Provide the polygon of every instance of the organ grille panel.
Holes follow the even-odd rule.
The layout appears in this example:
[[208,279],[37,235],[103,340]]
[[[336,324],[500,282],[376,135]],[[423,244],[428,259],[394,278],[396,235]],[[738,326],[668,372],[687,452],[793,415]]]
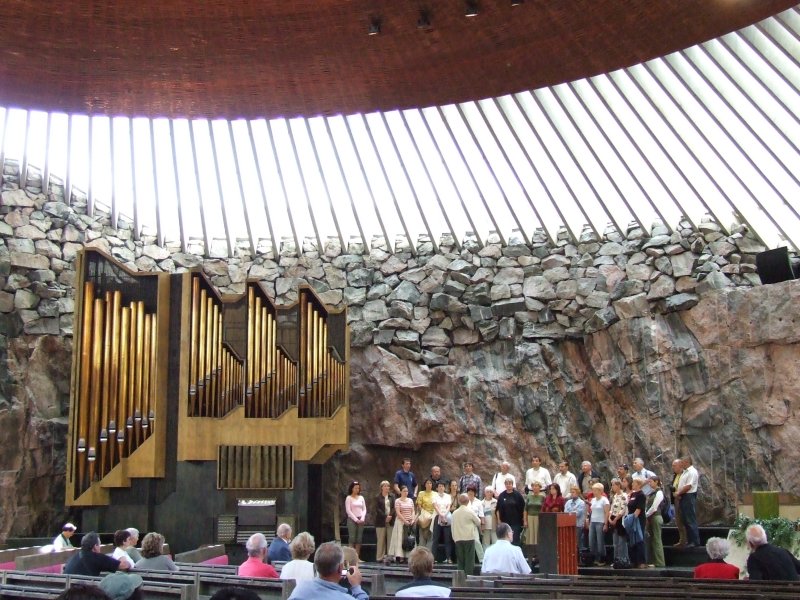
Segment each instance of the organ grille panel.
[[293,489],[293,447],[288,445],[233,446],[228,445],[220,445],[218,452],[218,489]]
[[244,362],[230,345],[223,341],[223,304],[221,299],[202,273],[192,273],[192,279],[189,405],[189,416],[198,417],[221,417],[243,403],[243,386]]

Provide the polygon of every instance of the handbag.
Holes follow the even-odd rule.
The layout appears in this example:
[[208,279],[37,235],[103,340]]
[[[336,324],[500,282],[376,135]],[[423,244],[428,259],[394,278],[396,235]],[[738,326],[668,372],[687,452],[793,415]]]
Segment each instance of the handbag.
[[416,545],[416,539],[411,530],[411,526],[405,525],[404,524],[403,529],[402,550],[407,552],[413,550]]

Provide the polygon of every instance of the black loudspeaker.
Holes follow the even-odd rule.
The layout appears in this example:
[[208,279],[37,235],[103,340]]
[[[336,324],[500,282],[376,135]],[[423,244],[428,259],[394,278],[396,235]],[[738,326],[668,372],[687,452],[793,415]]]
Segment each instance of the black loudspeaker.
[[762,284],[770,284],[795,279],[796,275],[792,268],[787,247],[782,247],[762,252],[756,255],[756,264],[758,273],[761,280]]

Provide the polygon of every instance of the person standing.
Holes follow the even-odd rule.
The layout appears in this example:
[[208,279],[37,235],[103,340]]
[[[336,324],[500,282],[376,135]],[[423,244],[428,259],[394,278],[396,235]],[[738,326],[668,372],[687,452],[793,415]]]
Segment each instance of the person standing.
[[525,485],[527,490],[530,490],[534,482],[538,482],[540,485],[540,490],[545,490],[550,484],[552,482],[550,473],[547,469],[541,466],[541,458],[538,456],[533,456],[531,461],[532,467],[526,471],[525,480]]
[[680,505],[680,497],[679,493],[680,487],[680,481],[684,471],[682,459],[676,459],[672,462],[673,478],[670,488],[672,496],[672,503],[675,513],[674,519],[679,535],[679,541],[673,546],[679,548],[686,547],[687,543],[687,533]]
[[[646,568],[645,548],[644,537],[646,530],[646,500],[642,488],[643,483],[641,479],[637,479],[632,481],[632,490],[628,498],[627,508],[628,514],[624,520],[626,527],[626,531],[628,538],[628,549],[629,559],[633,567],[642,568]],[[628,523],[631,517],[635,518],[638,525],[638,536],[634,533],[632,533],[636,525],[628,529]]]
[[492,482],[495,497],[498,498],[506,489],[505,483],[508,478],[510,478],[512,482],[512,488],[516,488],[516,479],[510,472],[510,463],[503,461],[500,466],[500,471],[494,475]]
[[[418,494],[416,501],[418,536],[419,544],[431,549],[433,544],[433,537],[432,533],[435,527],[434,518],[436,513],[435,504],[437,493],[433,488],[433,482],[429,479],[424,480],[424,490]],[[444,482],[439,482],[440,486],[444,485]]]
[[514,488],[514,480],[512,476],[508,476],[505,481],[505,490],[497,498],[497,504],[495,515],[497,523],[505,523],[509,525],[513,532],[513,541],[514,545],[520,545],[520,535],[524,524],[526,503],[525,499],[520,492]]
[[608,523],[608,527],[612,530],[612,534],[614,553],[614,560],[624,564],[629,560],[627,539],[622,520],[627,514],[627,508],[628,496],[622,490],[621,481],[617,478],[611,479],[610,505]]
[[686,531],[686,538],[687,542],[686,547],[695,547],[701,545],[697,521],[696,510],[696,504],[699,475],[692,463],[692,458],[688,456],[682,459],[683,472],[679,480],[677,495],[679,499],[680,511]]
[[538,521],[541,510],[545,500],[545,496],[542,492],[541,487],[538,481],[533,481],[530,489],[525,498],[525,512],[523,520],[523,527],[525,528],[524,545],[533,547],[533,553],[535,556],[536,552],[535,548],[538,541]]
[[571,488],[569,497],[565,503],[564,512],[571,513],[576,515],[576,526],[577,554],[579,557],[582,546],[583,535],[586,525],[586,514],[587,508],[586,503],[583,499],[577,484]]
[[474,473],[474,466],[472,462],[469,461],[465,462],[463,467],[464,473],[459,479],[458,488],[459,493],[466,493],[469,486],[472,486],[476,490],[482,489],[482,482],[480,477]]
[[662,488],[660,479],[653,474],[647,481],[652,492],[647,498],[647,538],[649,553],[654,567],[665,568],[665,561],[662,538],[663,517],[661,513],[662,503],[666,502]]
[[589,495],[592,491],[592,486],[591,479],[599,479],[599,473],[593,469],[591,461],[583,461],[581,465],[581,471],[577,477],[577,484],[580,489],[584,499],[589,500]]
[[497,540],[495,529],[494,515],[497,504],[497,500],[494,496],[494,491],[491,486],[487,486],[484,490],[484,498],[482,502],[484,519],[482,527],[482,543],[484,551]]
[[361,487],[359,481],[352,481],[348,487],[348,495],[345,500],[345,509],[347,517],[348,540],[350,545],[356,552],[359,556],[362,543],[364,527],[367,514],[366,502],[364,498],[361,494]]
[[595,561],[598,566],[605,566],[605,533],[608,528],[608,521],[610,506],[609,500],[604,494],[604,488],[602,484],[598,482],[593,485],[592,492],[593,493],[587,518],[587,523],[589,527],[589,550],[593,554]]
[[451,513],[451,499],[450,495],[445,493],[445,482],[440,481],[437,487],[437,492],[433,498],[433,508],[434,510],[432,543],[430,547],[435,560],[441,560],[439,556],[439,546],[442,542],[444,536],[445,556],[444,562],[449,564],[451,562],[450,558],[453,553],[450,521]]
[[392,529],[395,517],[395,497],[390,491],[390,483],[385,480],[380,483],[380,492],[374,500],[375,520],[375,527],[377,542],[376,560],[380,561],[388,559],[388,549],[391,544]]
[[459,508],[454,511],[452,517],[452,533],[456,548],[457,567],[467,575],[472,575],[474,571],[475,559],[475,531],[480,525],[480,520],[469,506],[469,500],[467,494],[459,494],[458,499]]
[[411,534],[413,526],[416,521],[416,515],[414,501],[408,497],[408,488],[405,484],[400,487],[400,495],[395,501],[395,522],[390,543],[389,554],[395,557],[398,562],[404,562],[412,549],[405,550],[403,547],[404,540]]
[[444,475],[442,475],[441,469],[438,465],[434,465],[431,469],[430,479],[434,483],[432,488],[435,492],[440,481],[444,482],[446,486],[448,481]]
[[470,485],[466,491],[469,501],[468,505],[479,519],[480,523],[479,527],[475,529],[474,533],[475,537],[475,548],[476,558],[478,563],[482,562],[484,554],[484,550],[481,541],[481,532],[484,526],[485,519],[483,513],[483,501],[476,496],[476,489]]
[[571,493],[573,487],[577,485],[577,479],[575,475],[569,471],[569,467],[567,461],[561,461],[558,465],[559,472],[553,476],[553,483],[557,483],[563,494],[568,495]]
[[418,486],[416,478],[414,474],[411,470],[411,458],[404,458],[400,469],[395,473],[394,484],[394,491],[399,497],[400,493],[400,487],[403,485],[407,486],[408,490],[408,496],[413,502],[416,498],[418,490]]
[[63,525],[61,533],[55,537],[52,543],[53,551],[61,551],[67,549],[73,548],[70,538],[74,535],[76,528],[73,524],[68,522]]

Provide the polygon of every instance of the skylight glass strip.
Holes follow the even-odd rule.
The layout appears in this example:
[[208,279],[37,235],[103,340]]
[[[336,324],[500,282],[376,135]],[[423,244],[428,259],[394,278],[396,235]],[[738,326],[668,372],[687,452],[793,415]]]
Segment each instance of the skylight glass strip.
[[[765,193],[765,188],[757,189],[757,184],[763,183],[739,150],[720,129],[718,122],[696,95],[690,93],[670,69],[666,60],[660,59],[645,64],[637,71],[641,76],[638,80],[640,84],[649,88],[653,97],[663,100],[660,93],[652,93],[657,89],[664,93],[663,102],[659,104],[659,109],[670,121],[674,131],[678,132],[693,143],[691,153],[728,201],[732,212],[742,217],[751,229],[764,240],[768,239],[765,228],[761,226],[761,216],[767,216],[785,238],[786,234],[776,221],[763,212],[763,206],[758,199],[759,193]],[[733,203],[732,197],[739,199],[737,203]],[[737,220],[732,216],[730,222]]]
[[[248,246],[251,255],[255,256],[258,245],[253,232],[253,228],[255,217],[251,214],[245,190],[245,172],[239,154],[239,150],[233,128],[233,122],[227,120],[227,139],[229,140],[232,156],[233,163],[232,167],[234,171],[233,175],[238,185],[239,199],[242,211],[247,238]],[[244,122],[240,120],[236,124],[241,124]]]
[[[666,185],[654,178],[655,171],[647,161],[613,112],[607,102],[586,79],[569,84],[575,99],[592,124],[590,130],[596,131],[602,138],[602,142],[597,142],[601,153],[610,164],[619,185],[630,200],[630,210],[637,215],[637,219],[645,232],[649,232],[656,218],[671,231],[681,217],[681,211],[671,211],[675,203]],[[613,153],[613,159],[607,152]]]
[[[279,240],[275,240],[275,234],[267,204],[266,197],[255,147],[255,142],[251,122],[244,119],[238,119],[230,123],[229,134],[232,139],[235,166],[238,174],[240,195],[252,252],[272,252],[273,256],[277,256],[277,244]],[[268,239],[270,244],[265,244]]]
[[23,132],[19,174],[20,187],[27,187],[28,165],[28,156],[30,140],[30,135],[31,117],[32,111],[27,110],[25,113],[24,127]]
[[[310,220],[309,214],[303,214],[303,206],[297,192],[298,181],[297,166],[293,158],[293,152],[289,138],[288,122],[284,119],[267,120],[269,131],[269,137],[277,171],[277,178],[280,179],[284,195],[286,214],[295,246],[295,251],[298,256],[302,254],[304,239],[310,232],[307,224]],[[283,239],[287,238],[289,231],[278,229]],[[282,247],[281,252],[285,252]]]
[[49,114],[41,111],[29,111],[28,116],[28,128],[25,153],[26,158],[25,161],[26,180],[31,177],[32,170],[36,172],[42,179],[42,192],[47,193],[44,176],[44,169],[47,164],[47,155]]
[[[317,247],[317,252],[322,253],[323,249],[322,238],[313,207],[312,196],[306,174],[310,167],[303,165],[307,152],[299,152],[297,131],[304,132],[303,121],[305,119],[299,118],[287,120],[288,130],[288,137],[296,168],[298,190],[302,192],[302,195],[305,200],[307,210]],[[305,237],[310,237],[307,233]]]
[[[413,199],[424,228],[424,236],[433,246],[434,250],[438,252],[438,245],[441,235],[445,233],[445,228],[443,220],[436,209],[435,191],[432,187],[421,163],[417,149],[400,111],[392,111],[388,113],[382,113],[384,126],[389,136],[392,148],[399,162],[398,172],[404,181],[404,187]],[[420,230],[415,237],[415,244],[419,242],[422,233]],[[427,213],[423,208],[423,203],[430,208]],[[425,202],[419,201],[422,194]]]
[[210,154],[213,162],[217,196],[216,195],[224,231],[224,239],[228,257],[232,257],[239,238],[244,237],[245,231],[241,214],[237,209],[240,204],[236,188],[230,184],[233,178],[230,173],[234,170],[232,166],[232,153],[228,131],[228,122],[219,120],[208,121],[210,140]]
[[[48,164],[45,170],[48,172],[48,177],[44,177],[43,186],[47,187],[47,183],[50,179],[49,175],[55,174],[55,176],[61,180],[62,186],[65,184],[65,176],[67,171],[68,149],[68,143],[69,137],[68,132],[69,116],[62,113],[53,113],[49,115],[50,119],[48,135],[48,151],[47,156]],[[64,192],[65,202],[68,201]]]

